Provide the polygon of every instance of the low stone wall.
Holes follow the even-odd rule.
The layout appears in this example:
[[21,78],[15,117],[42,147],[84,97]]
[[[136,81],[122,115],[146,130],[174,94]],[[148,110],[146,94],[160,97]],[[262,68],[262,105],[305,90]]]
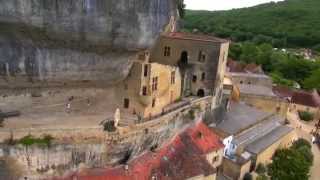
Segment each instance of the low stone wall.
[[288,111],[289,103],[285,100],[279,98],[275,96],[260,96],[248,94],[241,94],[240,96],[240,100],[246,102],[246,103],[255,107],[259,109],[267,112],[276,113],[284,117],[286,117],[286,115]]

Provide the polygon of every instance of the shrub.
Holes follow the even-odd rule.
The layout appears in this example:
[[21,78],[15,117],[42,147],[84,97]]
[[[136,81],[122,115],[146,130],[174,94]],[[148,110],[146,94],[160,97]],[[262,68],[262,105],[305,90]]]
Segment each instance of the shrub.
[[301,120],[309,122],[307,121],[310,121],[314,119],[314,115],[312,113],[305,111],[299,111],[299,116]]
[[294,142],[292,148],[297,149],[305,146],[309,148],[310,150],[312,146],[311,145],[306,139],[300,138]]
[[260,175],[264,174],[266,171],[266,167],[262,164],[261,163],[259,164],[258,165],[256,169],[256,172]]
[[246,173],[244,176],[243,180],[252,180],[253,179],[251,174],[250,173]]
[[21,144],[26,146],[30,146],[35,144],[37,145],[41,145],[50,146],[53,139],[54,138],[49,135],[44,136],[46,137],[40,138],[36,138],[31,135],[27,135],[29,136],[26,136],[17,141],[18,144]]

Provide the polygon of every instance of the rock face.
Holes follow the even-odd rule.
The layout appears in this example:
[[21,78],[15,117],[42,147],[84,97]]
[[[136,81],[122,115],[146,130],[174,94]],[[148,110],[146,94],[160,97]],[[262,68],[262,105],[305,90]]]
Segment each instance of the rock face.
[[9,0],[0,0],[0,84],[13,83],[19,82],[20,80],[29,82],[42,81],[71,81],[96,80],[113,81],[122,77],[126,74],[130,65],[128,59],[133,55],[132,50],[135,50],[152,46],[157,37],[176,16],[176,0]]

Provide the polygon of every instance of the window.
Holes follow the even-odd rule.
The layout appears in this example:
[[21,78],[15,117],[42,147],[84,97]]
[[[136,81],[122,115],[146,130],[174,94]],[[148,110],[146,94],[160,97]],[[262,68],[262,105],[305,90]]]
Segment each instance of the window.
[[205,62],[206,56],[203,51],[201,51],[199,52],[198,61],[201,62]]
[[125,98],[124,101],[124,108],[128,109],[129,107],[129,99]]
[[177,72],[174,71],[172,72],[171,73],[171,84],[175,84],[175,73]]
[[197,76],[195,75],[193,75],[192,80],[195,84],[197,81]]
[[144,77],[147,77],[148,75],[148,65],[144,65]]
[[218,156],[214,156],[216,157],[213,157],[212,163],[214,163],[218,161]]
[[158,88],[158,77],[154,77],[153,79],[152,77],[152,91],[156,91]]
[[251,82],[248,82],[248,85],[251,85]]
[[156,99],[154,98],[152,101],[152,108],[155,107],[156,103]]
[[243,81],[240,81],[240,84],[243,84]]
[[203,72],[201,76],[201,81],[204,81],[206,76],[207,75]]
[[145,96],[147,95],[147,87],[145,86],[143,86],[142,91],[142,95]]
[[171,48],[169,46],[165,46],[164,49],[164,56],[165,56],[169,57],[171,54]]

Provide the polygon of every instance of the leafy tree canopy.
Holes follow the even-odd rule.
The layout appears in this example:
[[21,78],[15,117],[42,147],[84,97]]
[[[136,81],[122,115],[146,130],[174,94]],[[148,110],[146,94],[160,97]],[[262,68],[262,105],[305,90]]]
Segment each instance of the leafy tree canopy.
[[234,41],[251,41],[259,44],[262,43],[267,43],[271,44],[275,47],[308,47],[320,50],[320,0],[287,0],[283,2],[262,4],[254,7],[230,10],[228,11],[193,11],[187,10],[185,18],[185,29],[188,31],[192,31],[193,29],[197,29],[202,32],[209,33],[213,33],[218,36],[225,38],[230,38]]
[[268,167],[268,173],[271,177],[272,180],[290,180],[295,179],[304,180],[308,180],[309,176],[309,170],[313,163],[313,155],[310,148],[311,147],[309,143],[307,141],[303,140],[298,140],[291,148],[287,149],[282,149],[277,151],[272,159],[273,161]]

